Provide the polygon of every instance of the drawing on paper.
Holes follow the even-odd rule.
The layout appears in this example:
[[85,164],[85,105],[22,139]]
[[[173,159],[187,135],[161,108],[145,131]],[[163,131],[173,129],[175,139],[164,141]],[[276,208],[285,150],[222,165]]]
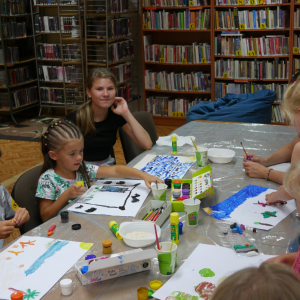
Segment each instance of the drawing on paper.
[[213,292],[216,287],[213,283],[209,282],[201,282],[197,287],[196,285],[195,290],[199,295],[202,299],[209,300]]
[[23,300],[27,300],[34,299],[38,296],[39,296],[40,292],[35,291],[37,290],[30,291],[32,290],[28,289],[25,291],[28,293],[23,296]]
[[14,254],[17,255],[20,253],[23,253],[25,251],[11,251],[13,250],[7,252],[12,253]]
[[156,176],[163,180],[166,179],[182,178],[185,174],[190,168],[197,159],[194,157],[171,156],[165,155],[152,155],[148,154],[137,164],[134,167],[151,175]]
[[97,209],[93,207],[90,208],[86,210],[85,211],[85,212],[90,213],[95,212]]
[[215,274],[211,269],[207,268],[204,268],[200,270],[199,273],[202,277],[211,277],[215,276]]
[[268,211],[264,211],[266,212],[260,213],[262,214],[264,218],[277,217],[276,215],[277,211],[272,212]]
[[22,247],[23,250],[25,246],[26,247],[28,245],[35,245],[34,242],[35,244],[35,240],[33,241],[28,240],[30,241],[26,242],[20,242],[20,243]]
[[171,293],[171,296],[169,296],[165,299],[168,300],[179,300],[177,299],[184,300],[199,300],[199,297],[197,296],[193,296],[189,294],[183,292],[177,291],[175,291]]

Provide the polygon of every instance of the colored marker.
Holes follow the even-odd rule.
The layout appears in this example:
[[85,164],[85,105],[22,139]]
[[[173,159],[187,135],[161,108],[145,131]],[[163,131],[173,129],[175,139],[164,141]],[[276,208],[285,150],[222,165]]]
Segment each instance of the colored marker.
[[145,214],[147,215],[141,220],[146,220],[149,215],[154,211],[152,210],[150,210],[149,213]]
[[48,230],[48,232],[53,232],[55,230],[56,226],[54,223]]
[[154,220],[157,216],[158,214],[159,216],[160,211],[158,210],[155,215],[151,218],[151,221],[155,221]]
[[55,232],[51,231],[50,231],[46,234],[49,236],[50,236]]
[[146,221],[151,220],[151,219],[156,213],[157,209],[155,209],[151,214],[151,215],[146,218]]

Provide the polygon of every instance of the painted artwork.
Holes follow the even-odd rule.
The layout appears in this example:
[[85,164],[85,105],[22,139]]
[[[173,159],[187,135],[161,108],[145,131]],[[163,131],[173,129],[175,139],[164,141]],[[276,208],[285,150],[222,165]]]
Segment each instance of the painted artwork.
[[265,199],[265,195],[276,191],[275,190],[253,185],[249,185],[222,202],[210,207],[204,208],[202,209],[211,216],[217,219],[229,219],[240,224],[265,230],[269,230],[275,226],[296,209],[296,204],[294,200],[287,201],[284,205],[279,203],[267,206]]
[[37,300],[42,298],[51,288],[92,246],[92,243],[83,243],[70,241],[56,240],[51,238],[23,236],[17,240],[9,247],[0,253],[0,299],[11,299],[10,296],[13,292],[20,291],[24,294],[23,299],[33,299]]
[[190,168],[196,160],[196,157],[171,156],[165,155],[154,155],[148,154],[138,163],[133,167],[145,172],[151,175],[156,176],[163,180],[168,178],[171,179],[179,178],[183,178],[186,173]]
[[127,180],[123,181],[113,180],[114,181],[99,180],[73,205],[68,208],[68,210],[81,213],[95,214],[100,215],[123,216],[135,217],[137,213],[146,199],[150,191],[143,180]]
[[236,271],[249,267],[257,267],[264,261],[274,256],[266,255],[262,255],[251,257],[242,256],[238,257],[232,249],[222,247],[203,244],[199,244],[196,248],[175,273],[162,287],[153,294],[153,297],[163,300],[175,300],[179,299],[184,300],[209,300],[210,297],[215,288],[225,279]]

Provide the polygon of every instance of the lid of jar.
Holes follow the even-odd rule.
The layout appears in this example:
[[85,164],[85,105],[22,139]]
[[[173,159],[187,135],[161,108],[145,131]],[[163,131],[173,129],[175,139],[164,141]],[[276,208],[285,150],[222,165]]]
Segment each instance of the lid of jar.
[[60,286],[63,287],[70,287],[72,284],[72,280],[70,279],[64,279],[60,281]]
[[19,291],[16,292],[15,291],[12,295],[11,293],[11,299],[14,300],[22,300],[23,298],[23,293]]
[[105,247],[110,247],[112,245],[112,241],[110,240],[103,240],[102,242],[102,246]]

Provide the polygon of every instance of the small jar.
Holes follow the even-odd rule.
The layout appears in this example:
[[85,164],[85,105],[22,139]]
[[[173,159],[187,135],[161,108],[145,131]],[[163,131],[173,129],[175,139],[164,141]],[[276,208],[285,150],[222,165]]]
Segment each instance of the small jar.
[[69,221],[69,212],[68,211],[65,211],[61,212],[61,222],[64,223],[68,223]]
[[19,291],[16,291],[18,292],[13,292],[15,293],[11,294],[11,300],[22,300],[23,298],[23,293]]
[[66,296],[71,295],[75,286],[75,283],[74,285],[71,279],[64,279],[60,281],[60,284],[62,295]]
[[102,243],[103,249],[103,253],[106,254],[110,254],[112,251],[111,247],[112,245],[112,241],[110,240],[103,240]]

